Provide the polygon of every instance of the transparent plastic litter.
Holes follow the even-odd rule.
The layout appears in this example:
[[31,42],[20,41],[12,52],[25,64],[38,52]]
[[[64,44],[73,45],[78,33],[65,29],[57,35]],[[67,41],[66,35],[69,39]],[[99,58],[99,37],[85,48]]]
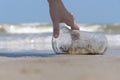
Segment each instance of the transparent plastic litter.
[[69,29],[67,25],[60,25],[60,31],[59,36],[58,38],[54,38],[53,36],[52,41],[52,45],[53,49],[56,54],[68,54],[83,55],[103,55],[107,49],[107,39],[105,35],[101,33],[92,32],[88,32],[76,30],[73,30]]

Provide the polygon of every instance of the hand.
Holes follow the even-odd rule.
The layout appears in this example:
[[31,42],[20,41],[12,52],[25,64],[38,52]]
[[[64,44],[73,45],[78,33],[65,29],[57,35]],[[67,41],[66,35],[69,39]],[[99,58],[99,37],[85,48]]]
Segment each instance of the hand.
[[67,24],[67,25],[72,27],[70,28],[73,30],[79,30],[79,28],[74,19],[74,18],[73,14],[69,13],[66,9],[62,3],[62,1],[60,0],[53,0],[53,3],[52,0],[50,1],[52,2],[49,1],[50,8],[50,12],[51,18],[53,22],[53,28],[54,26],[53,33],[55,38],[57,38],[59,35],[59,23],[63,22]]

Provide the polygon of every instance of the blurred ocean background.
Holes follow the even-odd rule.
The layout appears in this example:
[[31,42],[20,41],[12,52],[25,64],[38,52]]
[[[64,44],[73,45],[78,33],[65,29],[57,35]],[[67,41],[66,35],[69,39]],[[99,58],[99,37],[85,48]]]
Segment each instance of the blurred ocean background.
[[[6,56],[7,53],[7,56],[15,56],[30,55],[37,56],[47,54],[54,54],[53,49],[52,51],[52,46],[51,42],[52,38],[52,28],[53,30],[52,24],[44,23],[25,23],[21,24],[1,24],[0,27],[0,55],[2,56]],[[107,54],[119,54],[120,52],[120,24],[79,24],[80,27],[82,31],[97,32],[101,32],[105,34],[107,38],[108,42],[108,49],[106,53]]]

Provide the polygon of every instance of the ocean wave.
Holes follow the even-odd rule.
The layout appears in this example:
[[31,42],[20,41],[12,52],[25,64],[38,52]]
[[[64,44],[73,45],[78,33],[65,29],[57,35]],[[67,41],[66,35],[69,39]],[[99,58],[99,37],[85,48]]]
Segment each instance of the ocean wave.
[[101,32],[115,34],[120,34],[120,24],[82,24],[78,25],[81,26],[81,30],[95,32]]
[[[15,33],[19,33],[17,34],[22,33],[39,33],[48,32],[52,32],[52,24],[42,23],[23,23],[21,24],[1,24],[0,27],[0,33],[12,33],[10,34]],[[110,33],[115,34],[120,34],[120,24],[79,24],[81,30],[83,31],[98,32]]]
[[40,23],[25,23],[21,24],[4,24],[0,25],[0,33],[12,33],[10,34],[15,33],[19,33],[17,34],[22,33],[39,33],[48,32],[52,32],[52,29],[50,24]]

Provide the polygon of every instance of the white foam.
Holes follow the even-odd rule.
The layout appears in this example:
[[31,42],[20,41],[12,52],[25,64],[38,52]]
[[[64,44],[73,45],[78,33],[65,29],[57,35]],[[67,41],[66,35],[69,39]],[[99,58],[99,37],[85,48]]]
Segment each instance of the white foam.
[[120,35],[118,34],[119,35],[114,35],[108,34],[110,35],[106,35],[108,40],[108,47],[112,49],[119,49],[120,51]]
[[47,28],[47,29],[43,27],[42,28],[40,27],[41,28],[37,27],[39,28],[29,26],[21,27],[23,26],[19,27],[13,25],[9,25],[11,26],[6,26],[5,29],[7,33],[41,33],[48,32],[52,32],[52,28]]

